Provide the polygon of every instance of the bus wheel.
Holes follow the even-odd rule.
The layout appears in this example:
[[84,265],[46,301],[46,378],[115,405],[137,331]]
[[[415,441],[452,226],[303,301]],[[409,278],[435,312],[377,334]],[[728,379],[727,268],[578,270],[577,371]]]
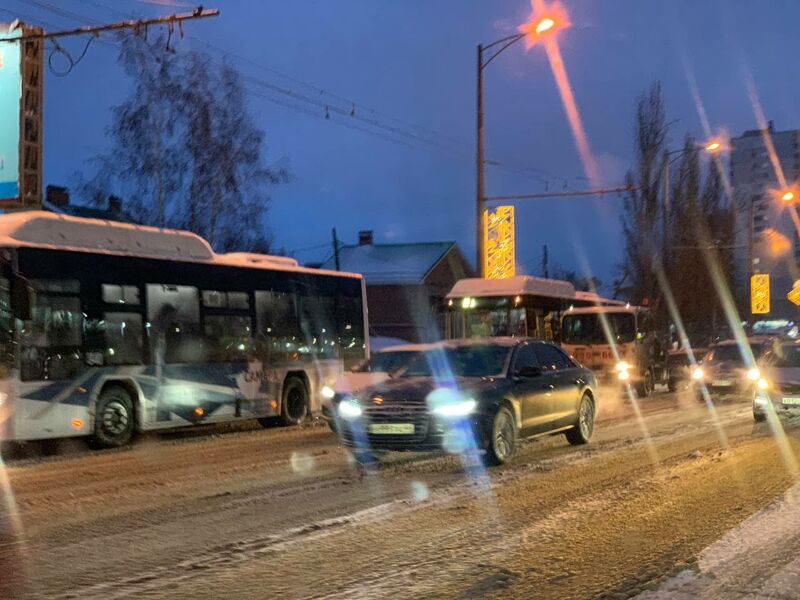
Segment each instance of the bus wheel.
[[654,383],[652,370],[648,369],[645,373],[641,381],[636,384],[636,390],[638,398],[645,398],[649,396],[653,391]]
[[281,419],[284,425],[298,425],[305,417],[308,410],[308,391],[302,379],[294,376],[289,376],[285,381],[283,389],[281,409]]
[[120,386],[107,386],[102,391],[96,402],[95,409],[94,430],[91,440],[93,446],[101,448],[119,447],[128,443],[131,439],[134,429],[134,418],[133,401],[128,391]]

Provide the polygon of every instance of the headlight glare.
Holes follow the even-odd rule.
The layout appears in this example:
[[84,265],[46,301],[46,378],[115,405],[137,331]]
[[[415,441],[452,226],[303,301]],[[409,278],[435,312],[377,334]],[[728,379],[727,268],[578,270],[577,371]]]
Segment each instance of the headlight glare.
[[766,390],[769,389],[769,381],[762,377],[760,379],[759,377],[757,384],[758,388],[762,390]]
[[760,371],[757,367],[753,367],[747,371],[747,378],[752,381],[757,381],[759,380],[761,376]]
[[618,372],[627,371],[631,369],[631,365],[626,361],[621,361],[617,363],[615,368]]
[[327,385],[324,385],[321,389],[321,394],[324,398],[329,399],[330,399],[334,398],[335,394],[335,390],[331,387]]
[[695,380],[699,380],[703,379],[704,375],[703,369],[699,367],[695,367],[692,372],[692,378]]
[[361,416],[363,411],[357,401],[350,399],[346,399],[339,403],[338,408],[338,413],[342,418],[349,419],[355,419]]
[[433,409],[433,413],[439,416],[448,417],[456,417],[465,416],[474,412],[477,407],[477,402],[473,399],[468,399],[462,401],[444,404],[437,406]]

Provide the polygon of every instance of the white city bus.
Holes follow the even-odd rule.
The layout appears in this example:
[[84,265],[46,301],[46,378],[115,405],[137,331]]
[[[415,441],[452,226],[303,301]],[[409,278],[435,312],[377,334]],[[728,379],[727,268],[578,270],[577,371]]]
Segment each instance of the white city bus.
[[243,419],[259,419],[264,425],[275,417],[295,424],[309,412],[320,411],[320,389],[336,380],[345,366],[369,357],[364,284],[360,275],[299,267],[293,259],[246,253],[215,254],[207,242],[192,233],[69,217],[34,211],[0,216],[0,440],[29,440],[89,435],[98,447],[127,444],[134,432]]

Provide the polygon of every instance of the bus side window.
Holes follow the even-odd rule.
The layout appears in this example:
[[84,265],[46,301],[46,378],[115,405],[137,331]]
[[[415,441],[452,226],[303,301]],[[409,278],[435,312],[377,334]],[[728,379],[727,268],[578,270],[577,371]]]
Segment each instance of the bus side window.
[[267,354],[277,352],[283,353],[296,351],[303,341],[297,311],[296,294],[271,291],[255,291],[257,337],[260,342],[260,354]]
[[138,365],[143,364],[143,329],[142,316],[137,313],[109,312],[103,314],[103,328],[105,345],[104,362],[111,365]]
[[170,363],[203,362],[207,356],[199,328],[199,295],[197,287],[154,284],[147,284],[147,308],[151,354],[154,362],[162,361]]

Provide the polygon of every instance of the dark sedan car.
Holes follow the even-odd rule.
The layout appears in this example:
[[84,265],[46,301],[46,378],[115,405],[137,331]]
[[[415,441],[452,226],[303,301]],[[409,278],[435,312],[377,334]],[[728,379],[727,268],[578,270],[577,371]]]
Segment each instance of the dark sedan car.
[[564,432],[570,444],[585,444],[592,435],[596,410],[596,380],[592,372],[577,363],[555,345],[537,340],[514,338],[492,338],[484,340],[458,340],[432,345],[411,363],[401,376],[349,396],[336,396],[334,403],[340,438],[360,462],[373,462],[385,450],[419,451],[442,450],[453,453],[482,453],[487,464],[502,464],[512,455],[518,438]]

